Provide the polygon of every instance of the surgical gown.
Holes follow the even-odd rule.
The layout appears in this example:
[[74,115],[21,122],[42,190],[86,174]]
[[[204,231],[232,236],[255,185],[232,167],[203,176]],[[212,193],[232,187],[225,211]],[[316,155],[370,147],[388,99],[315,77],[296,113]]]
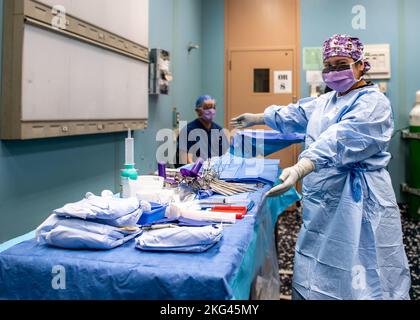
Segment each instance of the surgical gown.
[[388,150],[394,128],[392,108],[388,99],[379,91],[378,87],[373,85],[354,90],[345,96],[340,96],[334,91],[317,98],[308,98],[286,107],[272,106],[265,111],[265,123],[281,133],[306,133],[306,147],[300,157],[309,159],[315,164],[316,170],[303,180],[303,223],[296,247],[293,287],[304,299],[317,300],[333,299],[346,300],[391,300],[408,299],[411,282],[409,268],[403,242],[400,213],[392,186],[390,176],[386,168],[392,158]]

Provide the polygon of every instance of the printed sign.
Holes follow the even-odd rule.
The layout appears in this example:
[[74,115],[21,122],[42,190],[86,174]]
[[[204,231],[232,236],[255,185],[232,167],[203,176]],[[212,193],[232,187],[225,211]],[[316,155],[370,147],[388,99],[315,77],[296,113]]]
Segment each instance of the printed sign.
[[274,93],[277,94],[292,94],[293,92],[292,71],[274,71]]

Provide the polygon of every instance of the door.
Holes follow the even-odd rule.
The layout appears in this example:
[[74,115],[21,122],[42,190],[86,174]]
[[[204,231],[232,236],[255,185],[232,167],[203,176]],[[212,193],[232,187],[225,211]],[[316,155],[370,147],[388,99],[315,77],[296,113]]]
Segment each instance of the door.
[[[227,115],[229,119],[244,113],[263,113],[268,106],[273,105],[285,106],[297,100],[296,80],[294,77],[296,68],[295,65],[294,49],[264,49],[234,50],[230,51],[228,86],[228,104]],[[298,146],[292,146],[269,157],[271,158],[280,159],[282,168],[290,167],[297,162]],[[271,129],[264,126],[258,129]]]
[[[225,125],[229,125],[230,119],[243,113],[262,113],[269,106],[273,104],[285,106],[297,100],[300,94],[300,0],[225,0],[225,93]],[[296,164],[300,150],[300,146],[293,146],[272,156],[281,160],[283,168]],[[281,81],[278,90],[274,89],[279,76]],[[284,82],[289,85],[281,87]]]

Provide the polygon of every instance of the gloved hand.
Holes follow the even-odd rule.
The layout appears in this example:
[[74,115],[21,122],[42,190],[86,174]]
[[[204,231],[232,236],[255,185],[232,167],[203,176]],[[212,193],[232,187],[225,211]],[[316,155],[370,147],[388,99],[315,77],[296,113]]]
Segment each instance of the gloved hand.
[[264,125],[265,123],[264,118],[264,114],[255,114],[247,113],[232,119],[230,123],[231,126],[236,129],[242,129],[247,128],[258,125]]
[[280,177],[281,184],[271,189],[266,195],[266,197],[273,197],[278,196],[283,194],[295,186],[297,182],[314,171],[315,167],[314,163],[310,160],[305,158],[301,160],[296,165],[290,168],[285,169]]

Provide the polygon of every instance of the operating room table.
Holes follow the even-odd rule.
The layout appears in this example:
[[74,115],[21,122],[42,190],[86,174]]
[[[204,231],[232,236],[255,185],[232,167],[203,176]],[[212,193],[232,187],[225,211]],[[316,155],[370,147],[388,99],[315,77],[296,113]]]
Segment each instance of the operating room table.
[[279,278],[274,236],[275,224],[280,214],[300,198],[295,189],[280,197],[263,200],[263,195],[272,187],[267,185],[263,188],[246,196],[257,203],[249,215],[232,226],[226,226],[222,240],[215,246],[204,253],[169,253],[145,252],[135,249],[134,241],[109,251],[76,251],[59,249],[38,244],[34,238],[34,232],[8,242],[0,246],[0,299],[45,300],[123,300],[181,300],[276,299],[279,295]]

